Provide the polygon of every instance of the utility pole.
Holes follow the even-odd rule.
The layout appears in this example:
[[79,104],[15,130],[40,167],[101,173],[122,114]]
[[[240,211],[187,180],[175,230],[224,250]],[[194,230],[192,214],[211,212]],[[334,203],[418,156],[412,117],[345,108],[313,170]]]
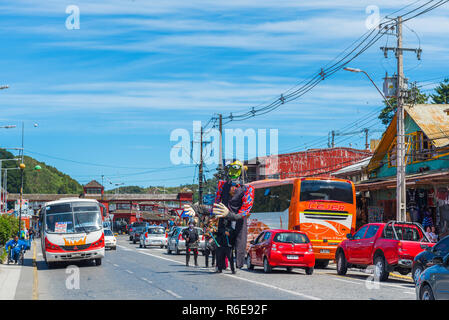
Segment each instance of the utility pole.
[[222,134],[223,127],[222,124],[222,114],[219,114],[219,133],[220,137],[219,146],[219,167],[218,165],[219,171],[219,178],[220,180],[223,176],[223,146],[222,141],[223,143]]
[[396,27],[397,47],[380,47],[386,58],[388,51],[394,51],[397,61],[397,89],[396,93],[397,105],[396,117],[397,121],[397,131],[396,144],[397,156],[396,161],[397,169],[396,216],[398,221],[406,221],[406,181],[405,144],[404,115],[404,105],[408,92],[407,88],[405,86],[405,78],[403,68],[403,51],[411,51],[416,53],[418,59],[420,61],[422,49],[417,49],[403,48],[402,17],[400,16],[396,18]]
[[398,17],[397,20],[397,90],[397,217],[399,221],[406,221],[406,196],[405,161],[405,149],[404,126],[404,109],[403,105],[404,81],[403,62],[402,39],[402,17]]

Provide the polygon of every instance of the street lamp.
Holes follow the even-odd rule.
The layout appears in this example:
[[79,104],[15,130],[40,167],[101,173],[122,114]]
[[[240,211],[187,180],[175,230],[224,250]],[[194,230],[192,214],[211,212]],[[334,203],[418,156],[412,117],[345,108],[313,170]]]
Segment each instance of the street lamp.
[[[398,153],[396,162],[397,160],[396,178],[397,182],[396,197],[396,205],[399,210],[397,214],[397,220],[401,221],[405,221],[405,217],[403,217],[400,211],[401,206],[405,200],[405,193],[406,183],[405,174],[406,164],[407,163],[403,162],[400,169],[400,158]],[[360,69],[345,67],[344,70],[357,73],[361,72],[365,74],[373,84],[377,90],[381,95],[384,99],[385,103],[391,108],[392,112],[394,109],[385,96],[380,90],[368,74],[364,71]],[[399,150],[404,150],[404,140],[399,139],[401,136],[400,129],[401,121],[399,115],[397,117],[397,154]],[[396,113],[399,114],[399,107]]]
[[385,96],[382,92],[377,86],[370,76],[364,71],[360,69],[355,68],[345,67],[344,70],[347,71],[355,73],[364,73],[372,83],[377,90],[383,98],[389,107],[393,109],[393,108],[386,97]]

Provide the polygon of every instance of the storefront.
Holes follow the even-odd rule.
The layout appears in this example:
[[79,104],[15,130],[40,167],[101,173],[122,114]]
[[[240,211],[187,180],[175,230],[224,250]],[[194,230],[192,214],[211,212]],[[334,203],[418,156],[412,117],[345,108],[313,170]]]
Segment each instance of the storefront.
[[[406,211],[407,221],[420,223],[424,226],[431,224],[435,227],[437,232],[441,238],[449,234],[449,171],[445,170],[431,173],[424,173],[407,176],[406,183],[407,186],[406,195],[407,210]],[[356,188],[360,195],[360,199],[359,204],[365,203],[367,205],[361,206],[360,218],[368,223],[373,222],[384,222],[396,219],[396,180],[393,178],[387,180],[375,182],[364,182],[356,185]]]

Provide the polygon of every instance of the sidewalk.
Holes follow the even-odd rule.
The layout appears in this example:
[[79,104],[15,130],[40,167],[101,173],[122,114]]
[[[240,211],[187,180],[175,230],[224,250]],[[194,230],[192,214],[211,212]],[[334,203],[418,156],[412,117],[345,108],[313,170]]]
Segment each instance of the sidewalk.
[[15,296],[17,287],[19,282],[20,276],[23,266],[11,264],[11,265],[4,264],[0,264],[0,300],[13,300]]
[[[31,250],[27,250],[25,254],[26,263],[24,266],[20,265],[12,264],[0,264],[0,300],[13,300],[18,298],[21,299],[26,299],[29,294],[28,292],[23,292],[18,295],[17,294],[20,281],[23,280],[25,275],[27,279],[26,282],[32,282],[29,275],[30,273],[32,278],[32,268],[30,268],[30,260],[32,257],[33,247],[31,247]],[[28,272],[23,272],[26,270]]]

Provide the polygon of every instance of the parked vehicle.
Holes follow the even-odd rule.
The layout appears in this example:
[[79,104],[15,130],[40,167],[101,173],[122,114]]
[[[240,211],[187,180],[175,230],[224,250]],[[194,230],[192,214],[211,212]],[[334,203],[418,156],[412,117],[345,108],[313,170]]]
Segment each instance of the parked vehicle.
[[288,229],[304,232],[310,240],[316,257],[315,268],[326,268],[330,260],[334,260],[337,247],[345,238],[346,234],[355,232],[356,220],[356,198],[354,185],[351,181],[342,179],[316,178],[291,178],[291,179],[260,181],[250,183],[255,189],[254,205],[252,209],[252,214],[262,213],[270,213],[269,216],[284,216],[284,221],[288,211]]
[[148,226],[148,223],[144,222],[134,222],[134,223],[130,225],[128,233],[129,235],[129,240],[134,242],[134,235],[136,231],[137,230],[139,229],[141,233],[141,229],[142,229]]
[[449,254],[449,236],[446,236],[437,243],[432,247],[425,245],[423,247],[425,250],[418,254],[415,258],[413,264],[412,270],[413,280],[416,282],[420,274],[427,268],[433,265],[432,261],[434,257],[439,256],[444,256]]
[[365,268],[374,264],[374,276],[376,280],[383,281],[387,280],[391,271],[397,271],[403,275],[410,273],[415,256],[422,251],[422,245],[432,246],[434,245],[426,236],[421,225],[417,223],[391,221],[387,223],[372,223],[362,226],[354,235],[348,234],[347,239],[341,242],[336,251],[337,271],[338,275],[343,275],[347,273],[347,269],[351,267]]
[[265,273],[271,272],[274,267],[285,267],[290,272],[294,268],[301,268],[305,269],[306,274],[310,275],[314,272],[315,259],[315,255],[310,241],[306,234],[302,232],[290,230],[272,229],[264,230],[255,240],[252,240],[247,257],[247,267],[250,271],[256,266],[262,266]]
[[433,257],[432,262],[433,266],[426,269],[419,275],[415,288],[417,300],[449,300],[449,254],[447,254],[443,257],[441,256]]
[[[172,234],[171,235],[168,239],[167,246],[167,253],[170,254],[173,252],[176,254],[180,254],[181,252],[186,250],[185,241],[182,236],[182,231],[187,228],[189,227],[186,226],[184,227],[175,227]],[[199,249],[203,254],[204,256],[205,246],[205,240],[204,233],[202,229],[198,227],[196,227],[200,240]]]
[[[133,227],[132,236],[132,240],[133,244],[136,244],[139,240],[140,242],[140,237],[145,230],[146,227],[144,226],[136,226],[138,227]],[[131,236],[131,233],[130,234]]]
[[112,250],[116,250],[116,243],[117,241],[115,236],[112,231],[113,230],[108,229],[104,229],[104,236],[105,244],[105,248],[108,248]]
[[163,248],[167,246],[167,234],[164,227],[156,226],[149,226],[151,227],[146,227],[141,236],[140,237],[139,244],[140,242],[140,248],[144,247],[145,248],[148,246],[160,246],[160,248]]

